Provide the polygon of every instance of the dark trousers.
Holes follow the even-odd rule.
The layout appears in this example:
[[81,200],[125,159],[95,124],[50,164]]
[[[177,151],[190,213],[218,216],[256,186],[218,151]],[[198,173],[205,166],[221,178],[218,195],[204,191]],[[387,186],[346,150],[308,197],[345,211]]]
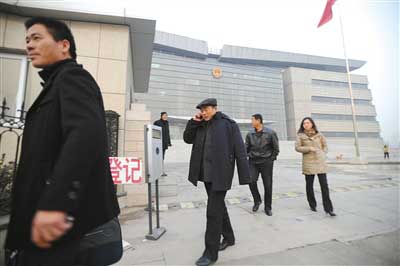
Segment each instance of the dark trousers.
[[205,187],[208,195],[207,210],[207,223],[205,237],[205,250],[203,255],[214,261],[218,260],[218,253],[222,235],[224,239],[230,243],[234,243],[235,239],[233,231],[225,203],[225,198],[227,191],[213,191],[211,183],[205,183]]
[[384,154],[384,159],[388,158],[389,160],[389,154],[390,153],[386,152]]
[[272,210],[272,196],[273,174],[273,169],[274,161],[267,161],[267,162],[259,164],[250,163],[250,170],[251,176],[253,180],[253,183],[249,184],[250,189],[255,203],[260,203],[262,202],[260,193],[259,192],[257,184],[258,177],[260,173],[263,181],[264,189],[264,210]]
[[163,147],[163,161],[165,158],[165,154],[167,149],[164,149]]
[[[327,179],[327,175],[325,173],[321,174],[318,174],[318,177],[321,189],[324,211],[329,212],[333,211],[333,208],[331,200],[329,195],[329,191]],[[315,208],[317,205],[314,193],[313,184],[315,175],[305,175],[306,183],[306,187],[307,197],[310,207]]]

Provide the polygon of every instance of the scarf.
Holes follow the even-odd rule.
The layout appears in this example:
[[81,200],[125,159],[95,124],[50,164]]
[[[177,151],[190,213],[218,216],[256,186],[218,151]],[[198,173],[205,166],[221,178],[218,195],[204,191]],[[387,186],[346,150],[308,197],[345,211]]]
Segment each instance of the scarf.
[[317,134],[315,130],[313,129],[309,129],[311,130],[304,130],[304,132],[308,137],[312,137],[316,135]]

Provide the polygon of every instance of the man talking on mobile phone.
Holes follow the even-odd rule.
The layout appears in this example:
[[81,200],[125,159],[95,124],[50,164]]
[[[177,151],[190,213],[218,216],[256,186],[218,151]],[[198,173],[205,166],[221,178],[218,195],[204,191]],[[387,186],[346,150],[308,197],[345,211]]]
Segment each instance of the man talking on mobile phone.
[[[223,250],[235,244],[235,238],[225,203],[225,198],[227,191],[231,188],[235,165],[235,160],[237,166],[239,178],[239,183],[243,185],[251,183],[250,174],[245,146],[237,123],[226,115],[217,110],[217,100],[213,98],[209,98],[198,104],[196,108],[200,110],[192,119],[188,121],[184,134],[184,141],[189,144],[193,144],[190,162],[189,177],[189,181],[196,186],[199,181],[204,182],[208,197],[207,208],[207,223],[205,237],[205,249],[202,256],[196,261],[196,265],[201,266],[206,266],[214,264],[218,258],[218,252]],[[221,243],[221,235],[224,237]]]

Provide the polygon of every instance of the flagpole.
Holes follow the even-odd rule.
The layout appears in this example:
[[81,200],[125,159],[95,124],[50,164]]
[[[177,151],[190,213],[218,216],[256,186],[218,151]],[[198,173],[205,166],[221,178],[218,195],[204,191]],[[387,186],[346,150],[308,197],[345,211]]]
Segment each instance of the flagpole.
[[339,16],[341,32],[343,46],[344,56],[346,64],[346,68],[348,83],[349,92],[350,96],[351,104],[352,115],[353,125],[354,135],[355,141],[356,155],[357,159],[360,159],[360,153],[358,137],[358,130],[356,117],[356,113],[353,94],[351,78],[350,71],[349,63],[346,50],[345,38],[344,34],[342,18],[341,11],[341,4],[339,0],[337,0],[339,7]]

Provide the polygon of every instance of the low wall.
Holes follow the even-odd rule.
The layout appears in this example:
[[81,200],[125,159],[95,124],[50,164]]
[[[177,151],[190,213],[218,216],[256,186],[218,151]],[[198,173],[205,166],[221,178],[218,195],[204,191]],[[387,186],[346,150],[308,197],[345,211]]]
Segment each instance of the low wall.
[[[348,139],[328,139],[328,143],[329,151],[327,156],[329,160],[336,160],[336,156],[342,154],[342,160],[350,160],[355,157],[355,151],[354,140]],[[189,162],[192,145],[187,144],[182,140],[175,139],[171,141],[173,146],[168,149],[166,156],[166,163],[172,163]],[[360,139],[360,149],[361,157],[366,160],[371,159],[383,158],[383,143],[379,140],[366,140]],[[294,150],[295,142],[293,141],[280,141],[280,153],[278,159],[291,160],[301,159],[301,154]],[[396,157],[395,150],[391,153]]]

